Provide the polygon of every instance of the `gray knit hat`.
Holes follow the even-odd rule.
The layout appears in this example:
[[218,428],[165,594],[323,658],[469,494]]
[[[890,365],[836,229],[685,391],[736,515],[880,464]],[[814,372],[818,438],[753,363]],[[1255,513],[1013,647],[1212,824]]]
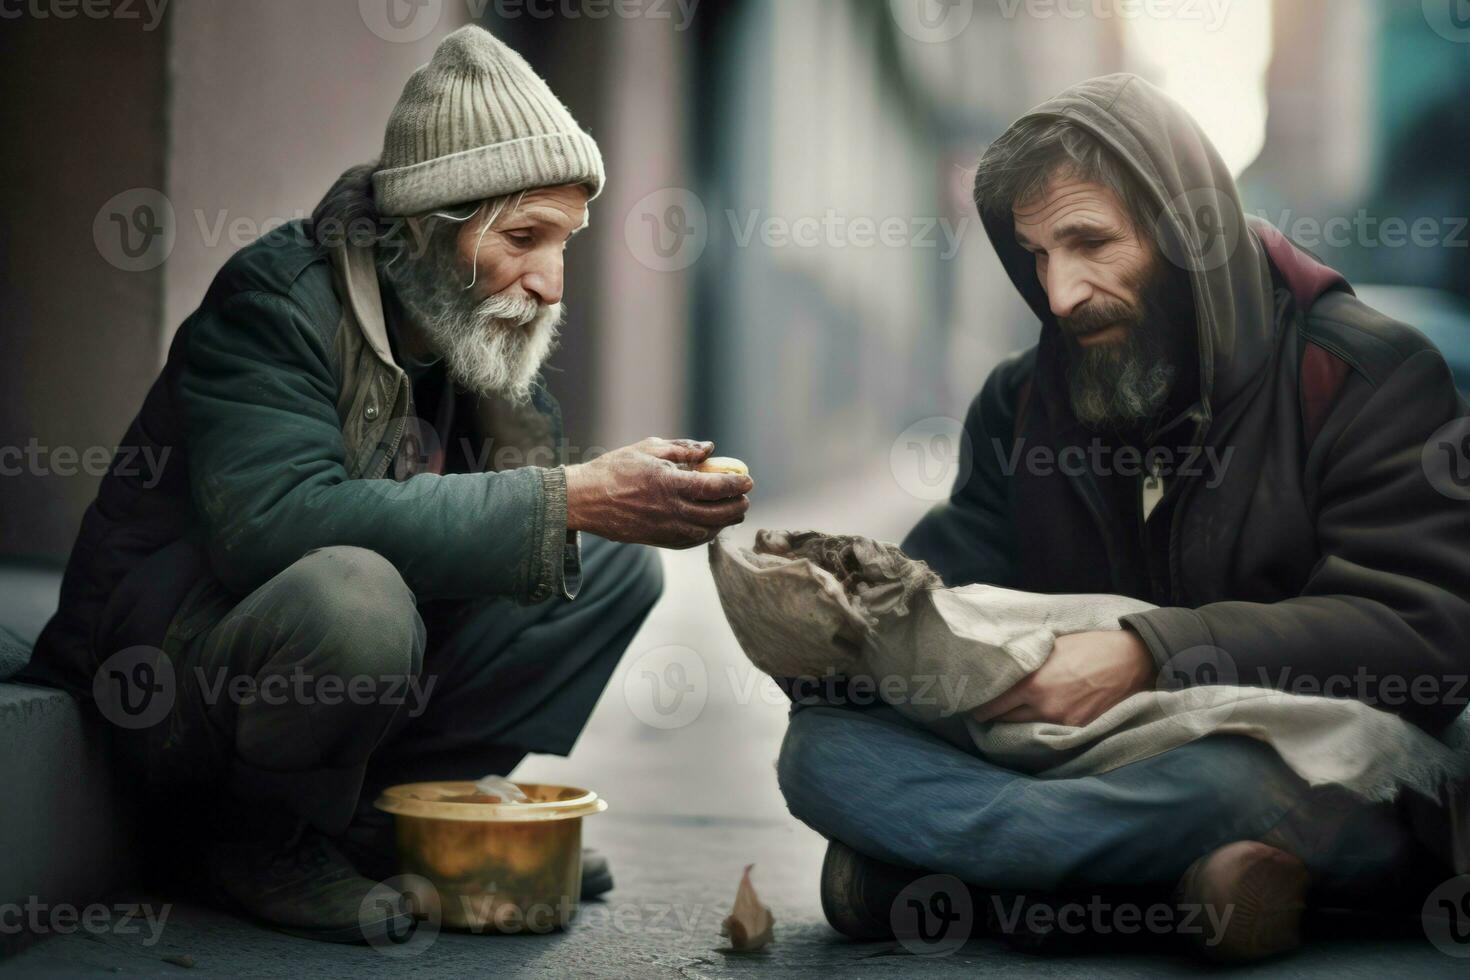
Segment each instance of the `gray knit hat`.
[[414,71],[389,119],[379,170],[373,175],[376,203],[383,216],[408,216],[458,204],[546,186],[584,184],[592,198],[601,191],[606,175],[597,145],[520,55],[482,28],[471,25],[456,30],[440,43],[429,63]]

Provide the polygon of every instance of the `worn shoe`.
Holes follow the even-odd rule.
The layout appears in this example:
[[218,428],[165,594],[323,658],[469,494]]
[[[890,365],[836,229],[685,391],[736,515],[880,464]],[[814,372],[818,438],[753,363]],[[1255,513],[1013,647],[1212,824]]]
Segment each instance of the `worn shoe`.
[[389,907],[368,897],[377,883],[360,875],[330,840],[310,827],[303,827],[283,840],[215,844],[206,855],[210,880],[216,895],[233,908],[286,933],[322,941],[341,943],[370,943],[410,934],[415,925],[414,918],[406,909]]
[[611,890],[614,884],[608,861],[600,852],[590,848],[584,848],[582,852],[581,898],[585,900],[595,898]]
[[1224,923],[1218,935],[1204,932],[1189,937],[1208,959],[1224,962],[1254,961],[1296,949],[1301,944],[1301,924],[1311,877],[1302,860],[1284,851],[1253,840],[1231,843],[1197,860],[1183,875],[1176,890],[1176,901],[1185,909],[1211,908],[1215,914],[1206,918]]
[[833,839],[828,845],[821,873],[820,896],[823,912],[831,927],[851,940],[893,940],[892,908],[899,895],[915,878],[915,873],[866,856]]

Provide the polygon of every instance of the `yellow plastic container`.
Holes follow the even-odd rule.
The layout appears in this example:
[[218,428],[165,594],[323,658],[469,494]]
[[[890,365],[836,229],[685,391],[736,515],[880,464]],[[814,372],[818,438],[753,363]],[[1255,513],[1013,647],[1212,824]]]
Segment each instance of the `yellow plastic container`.
[[394,815],[400,871],[428,879],[438,895],[418,897],[437,904],[442,926],[475,931],[510,933],[543,933],[566,927],[576,915],[581,885],[581,818],[604,811],[608,804],[588,789],[543,784],[516,783],[532,802],[504,803],[478,793],[473,782],[446,781],[405,784],[386,789],[374,806]]

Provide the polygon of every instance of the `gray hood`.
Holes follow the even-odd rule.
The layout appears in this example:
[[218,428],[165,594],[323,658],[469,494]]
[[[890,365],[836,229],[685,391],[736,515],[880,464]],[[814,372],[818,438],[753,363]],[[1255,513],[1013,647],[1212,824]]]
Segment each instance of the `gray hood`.
[[[1191,273],[1198,339],[1200,396],[1196,409],[1200,437],[1210,421],[1257,377],[1273,353],[1275,327],[1274,287],[1266,250],[1247,223],[1233,177],[1212,144],[1188,113],[1159,89],[1137,76],[1117,73],[1080,83],[1027,113],[1020,121],[1044,117],[1068,118],[1100,139],[1135,173],[1149,193],[1156,233],[1167,257]],[[1035,274],[1034,260],[1016,243],[1010,217],[982,213],[986,230],[1014,284],[1042,321],[1037,370],[1044,376],[1057,368],[1062,353],[1058,328]],[[1071,412],[1054,404],[1049,410]]]

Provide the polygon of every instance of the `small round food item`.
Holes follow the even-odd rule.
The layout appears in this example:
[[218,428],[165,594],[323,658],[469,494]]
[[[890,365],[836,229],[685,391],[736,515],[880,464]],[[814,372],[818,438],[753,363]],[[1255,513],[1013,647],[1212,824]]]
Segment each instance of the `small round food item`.
[[749,475],[748,466],[741,460],[730,457],[710,457],[696,467],[696,472],[705,473]]

